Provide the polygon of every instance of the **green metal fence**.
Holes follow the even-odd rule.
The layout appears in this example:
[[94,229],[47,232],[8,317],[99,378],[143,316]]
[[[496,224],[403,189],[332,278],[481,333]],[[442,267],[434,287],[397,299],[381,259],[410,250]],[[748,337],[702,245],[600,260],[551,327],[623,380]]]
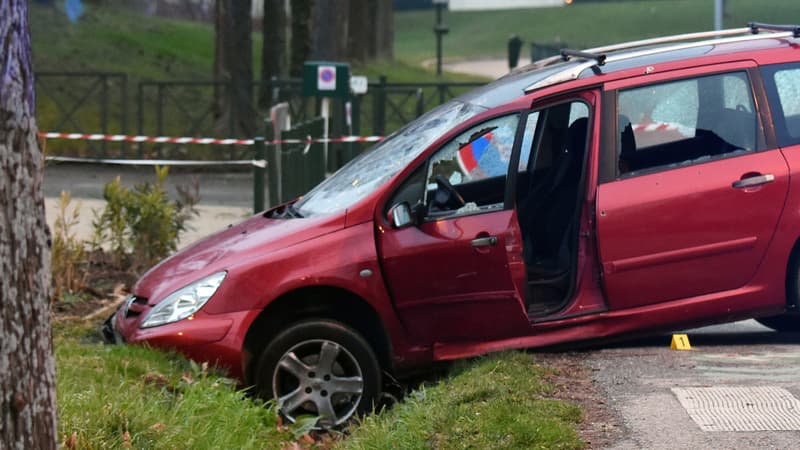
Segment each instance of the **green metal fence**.
[[[232,99],[233,90],[229,83],[218,81],[143,81],[136,84],[134,96],[129,94],[128,76],[123,73],[83,72],[38,72],[37,77],[39,127],[42,131],[126,134],[131,131],[145,136],[201,136],[223,138],[245,138],[234,124],[241,118],[220,111],[216,104],[220,97],[244,103],[238,111],[254,123],[257,131],[262,120],[268,117],[269,106],[281,102],[289,102],[292,119],[296,124],[319,116],[319,99],[302,97],[300,79],[273,80],[253,83],[253,99]],[[331,122],[331,135],[384,135],[390,133],[432,108],[483,83],[426,82],[422,83],[391,83],[385,75],[370,83],[367,94],[334,101]],[[128,154],[105,143],[87,143],[80,146],[80,155],[96,157],[111,155],[121,157],[156,158],[237,159],[247,153],[246,148],[193,147],[189,145],[149,144],[131,144]],[[333,155],[346,160],[360,151],[362,147],[334,145]],[[128,128],[128,118],[135,118],[135,127]],[[348,101],[351,106],[349,120],[346,105]]]

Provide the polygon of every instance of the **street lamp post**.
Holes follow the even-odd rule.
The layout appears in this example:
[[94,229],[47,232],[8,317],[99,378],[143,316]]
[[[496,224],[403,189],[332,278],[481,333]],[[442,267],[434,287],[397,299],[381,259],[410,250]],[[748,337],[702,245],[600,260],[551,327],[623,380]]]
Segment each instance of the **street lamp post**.
[[437,69],[436,70],[437,76],[441,76],[442,72],[442,41],[443,35],[448,33],[449,29],[442,21],[443,10],[447,7],[449,0],[433,0],[436,10],[436,23],[434,28],[434,32],[436,36]]
[[724,0],[714,0],[714,29],[719,30],[723,29],[724,10],[725,10],[724,4]]

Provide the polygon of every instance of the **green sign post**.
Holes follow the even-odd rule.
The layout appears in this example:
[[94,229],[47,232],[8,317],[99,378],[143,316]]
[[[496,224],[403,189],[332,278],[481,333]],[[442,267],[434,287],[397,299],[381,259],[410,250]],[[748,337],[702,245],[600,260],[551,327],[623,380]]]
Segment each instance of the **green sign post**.
[[350,70],[349,65],[345,63],[321,61],[306,61],[303,67],[303,96],[321,97],[320,114],[324,118],[323,142],[323,158],[325,170],[329,170],[329,145],[331,98],[345,100],[349,98],[350,84]]
[[308,96],[321,97],[346,98],[349,96],[349,89],[350,69],[349,64],[336,62],[318,61],[308,61],[304,63],[303,76],[303,95]]

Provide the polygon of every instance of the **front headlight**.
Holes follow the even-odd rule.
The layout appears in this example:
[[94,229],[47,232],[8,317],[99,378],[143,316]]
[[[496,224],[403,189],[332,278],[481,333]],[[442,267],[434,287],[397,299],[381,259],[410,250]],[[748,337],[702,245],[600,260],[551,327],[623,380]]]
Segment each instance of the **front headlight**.
[[226,272],[219,272],[188,285],[172,293],[159,303],[151,310],[140,324],[140,328],[154,327],[178,321],[190,316],[200,310],[213,295],[226,277]]

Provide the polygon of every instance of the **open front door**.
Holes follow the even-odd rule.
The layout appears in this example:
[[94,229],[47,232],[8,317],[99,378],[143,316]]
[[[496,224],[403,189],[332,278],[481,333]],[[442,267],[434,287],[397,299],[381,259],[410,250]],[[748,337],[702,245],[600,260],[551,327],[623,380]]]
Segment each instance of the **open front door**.
[[468,341],[505,337],[526,331],[528,324],[520,288],[524,283],[524,266],[520,256],[522,248],[514,210],[444,219],[398,230],[387,230],[380,238],[385,275],[398,312],[410,334],[426,342]]
[[399,188],[389,204],[410,203],[421,219],[418,223],[399,228],[381,228],[377,235],[385,279],[399,315],[410,335],[420,343],[478,341],[520,335],[530,330],[524,303],[525,269],[522,257],[522,242],[515,210],[505,207],[506,178],[520,114],[515,113],[486,121],[469,129],[441,148]]

